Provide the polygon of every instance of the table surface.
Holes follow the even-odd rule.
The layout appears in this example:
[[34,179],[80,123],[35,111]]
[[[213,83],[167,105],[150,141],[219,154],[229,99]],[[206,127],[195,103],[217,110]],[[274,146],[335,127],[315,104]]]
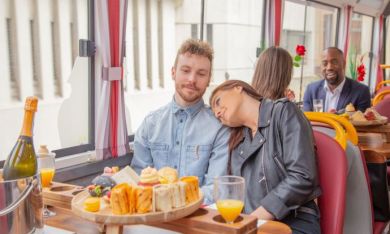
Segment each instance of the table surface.
[[[45,224],[54,227],[59,228],[77,233],[88,234],[95,234],[102,233],[103,229],[102,225],[83,219],[75,215],[71,210],[53,207],[49,207],[49,209],[57,213],[55,216],[45,219]],[[272,221],[267,221],[259,227],[257,233],[260,234],[292,234],[291,229],[286,225],[280,222]],[[161,229],[156,229],[153,227],[141,225],[137,225],[137,229],[141,230],[139,233],[146,233],[142,230],[149,229],[147,233],[161,233]],[[176,233],[168,230],[164,233]],[[135,229],[130,232],[134,233]],[[126,229],[124,229],[124,233],[126,233]]]

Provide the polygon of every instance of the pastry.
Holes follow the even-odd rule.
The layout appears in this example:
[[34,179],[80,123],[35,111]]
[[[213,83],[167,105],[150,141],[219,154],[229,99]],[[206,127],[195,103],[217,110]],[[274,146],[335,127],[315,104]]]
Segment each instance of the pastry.
[[153,210],[152,202],[153,192],[153,188],[149,186],[145,187],[139,186],[134,188],[135,192],[135,194],[133,194],[135,197],[136,204],[135,209],[137,213],[145,213],[149,212]]
[[352,103],[350,103],[346,106],[345,111],[348,112],[355,112],[356,111],[355,108]]
[[160,184],[162,185],[157,185],[153,187],[153,195],[155,211],[161,211],[166,212],[172,210],[173,206],[173,200],[174,196],[173,191],[173,187],[169,184]]
[[351,117],[351,120],[354,121],[367,121],[364,115],[361,111],[359,111],[355,112]]
[[198,200],[199,198],[199,186],[198,177],[194,176],[187,176],[180,178],[181,179],[179,180],[187,184],[185,189],[186,193],[186,204],[188,204]]
[[140,178],[138,185],[143,186],[153,186],[159,184],[161,184],[160,183],[157,171],[155,168],[147,167],[141,171]]
[[91,212],[96,212],[100,210],[100,198],[96,197],[87,197],[89,198],[85,199],[84,204],[83,202],[84,208],[85,210]]
[[134,199],[132,199],[132,187],[130,186],[126,183],[122,183],[114,187],[111,191],[110,198],[110,202],[112,210],[113,213],[116,214],[120,215],[130,213],[130,214],[134,212]]
[[177,170],[169,167],[162,167],[158,172],[159,180],[161,184],[163,184],[174,183],[178,181],[178,174]]

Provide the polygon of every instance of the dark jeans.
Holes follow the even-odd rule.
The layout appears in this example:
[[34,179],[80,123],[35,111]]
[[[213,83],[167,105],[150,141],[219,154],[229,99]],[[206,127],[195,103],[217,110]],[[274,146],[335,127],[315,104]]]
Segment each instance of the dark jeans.
[[286,224],[292,229],[292,233],[295,234],[319,234],[321,233],[320,222],[320,217],[319,210],[317,206],[314,202],[315,201],[311,201],[304,205],[304,207],[310,208],[313,212],[308,213],[300,210],[294,211],[283,219],[280,221]]

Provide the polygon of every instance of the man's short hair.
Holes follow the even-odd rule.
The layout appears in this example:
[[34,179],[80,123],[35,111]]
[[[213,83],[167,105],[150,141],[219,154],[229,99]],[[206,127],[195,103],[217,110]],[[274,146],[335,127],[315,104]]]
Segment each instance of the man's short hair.
[[344,55],[343,51],[336,47],[327,47],[324,51],[324,52],[331,49],[334,50],[336,50],[344,59]]
[[184,41],[178,50],[175,60],[174,67],[178,66],[177,65],[179,55],[183,54],[188,53],[196,55],[203,56],[209,59],[211,65],[210,70],[210,75],[211,75],[213,56],[214,52],[211,46],[207,42],[195,39],[186,39],[188,40]]

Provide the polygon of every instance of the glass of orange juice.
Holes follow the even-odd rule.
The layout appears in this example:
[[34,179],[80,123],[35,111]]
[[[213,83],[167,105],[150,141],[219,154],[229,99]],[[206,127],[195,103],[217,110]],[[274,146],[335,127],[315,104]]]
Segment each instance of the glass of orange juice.
[[[51,153],[47,152],[45,153],[38,153],[37,158],[39,172],[41,176],[41,181],[42,187],[50,187],[55,173],[55,153]],[[43,217],[51,217],[55,215],[56,215],[56,213],[47,209],[47,207],[45,204],[43,212]]]
[[214,179],[214,198],[216,202],[217,209],[226,222],[226,223],[230,224],[234,223],[235,219],[239,216],[244,206],[245,190],[245,179],[241,177],[237,176],[221,176]]

